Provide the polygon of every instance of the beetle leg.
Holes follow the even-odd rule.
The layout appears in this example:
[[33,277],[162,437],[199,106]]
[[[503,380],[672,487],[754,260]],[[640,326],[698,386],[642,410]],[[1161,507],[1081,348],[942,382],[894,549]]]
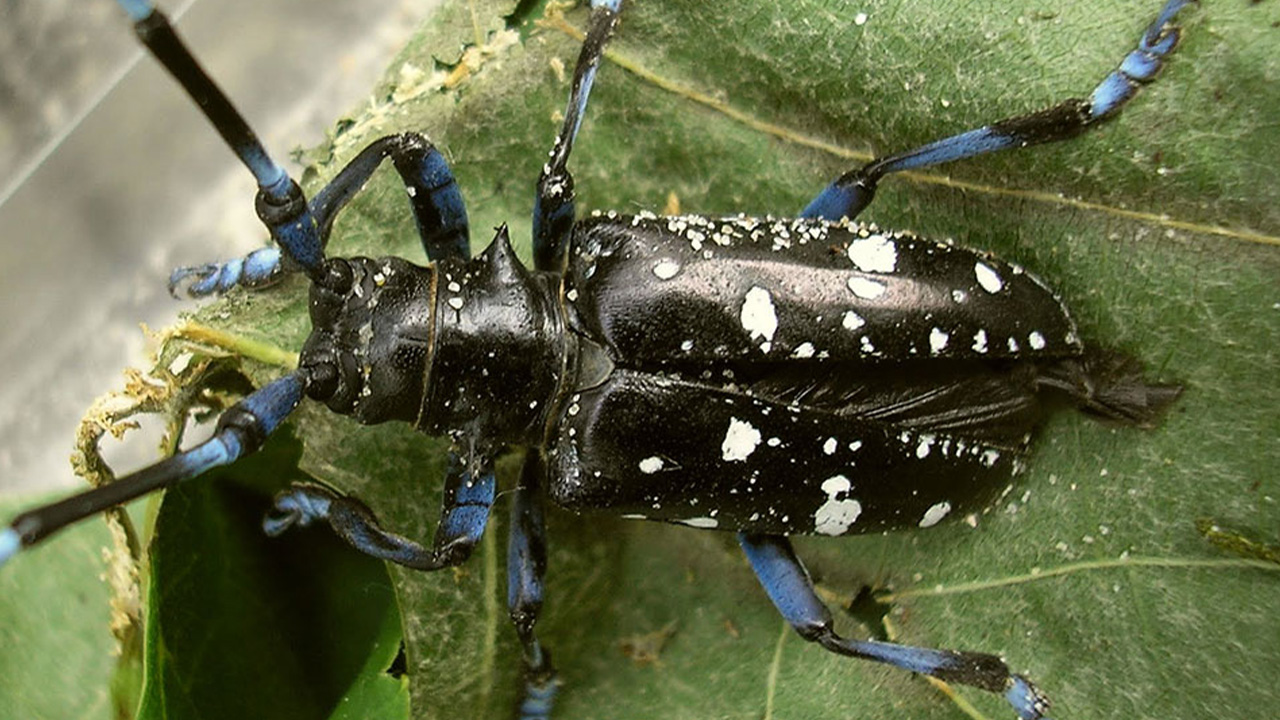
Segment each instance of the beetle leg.
[[978,653],[922,648],[875,641],[853,640],[840,637],[832,628],[832,615],[814,592],[810,578],[786,537],[739,533],[739,541],[766,592],[784,617],[804,639],[814,642],[835,653],[884,663],[944,680],[1003,694],[1023,720],[1042,719],[1049,706],[1048,700],[1025,678],[1010,673],[1004,662],[995,656]]
[[307,483],[296,483],[276,496],[274,504],[276,513],[264,519],[264,530],[273,537],[295,525],[306,526],[318,520],[327,520],[334,532],[359,551],[377,558],[415,569],[427,571],[458,565],[465,561],[482,536],[494,501],[496,484],[491,467],[487,462],[474,474],[461,463],[456,453],[451,453],[446,479],[441,517],[432,547],[428,549],[414,541],[384,530],[370,509],[358,499],[341,495],[323,486]]
[[536,269],[553,270],[559,267],[563,249],[576,215],[573,179],[566,166],[585,111],[595,76],[606,45],[616,27],[622,0],[592,0],[592,9],[587,33],[574,72],[571,91],[562,126],[538,180],[533,217],[533,240]]
[[1044,110],[1007,119],[930,143],[906,152],[875,159],[862,167],[844,174],[823,190],[803,211],[802,217],[819,217],[832,221],[855,217],[872,201],[879,180],[890,173],[922,168],[1002,150],[1070,139],[1113,116],[1136,94],[1141,86],[1153,80],[1179,39],[1179,29],[1169,25],[1173,17],[1192,0],[1168,0],[1158,16],[1144,32],[1136,48],[1096,87],[1088,98],[1072,98]]
[[545,530],[540,484],[547,471],[538,450],[531,449],[527,452],[519,484],[513,494],[508,552],[508,597],[509,613],[522,646],[525,669],[524,687],[517,714],[521,720],[541,720],[549,717],[558,685],[555,671],[548,651],[541,646],[534,632],[543,599],[543,579],[546,567]]

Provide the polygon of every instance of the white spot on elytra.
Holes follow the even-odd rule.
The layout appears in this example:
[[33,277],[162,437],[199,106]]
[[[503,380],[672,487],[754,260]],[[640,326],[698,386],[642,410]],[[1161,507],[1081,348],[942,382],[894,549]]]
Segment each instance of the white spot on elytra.
[[1009,337],[1007,345],[1010,353],[1017,353],[1019,350],[1019,345],[1015,337]]
[[896,267],[897,254],[895,242],[881,235],[872,235],[853,240],[847,250],[848,258],[863,272],[893,273]]
[[928,508],[917,525],[922,528],[926,528],[931,527],[939,522],[949,513],[952,508],[951,503],[944,501],[935,504]]
[[980,329],[975,333],[974,338],[973,350],[979,353],[986,353],[988,348],[987,343],[987,335],[984,329]]
[[838,500],[837,496],[850,490],[852,485],[846,476],[836,475],[822,482],[821,488],[828,498],[817,510],[814,515],[815,523],[815,532],[832,536],[844,534],[860,515],[863,508],[857,500],[849,499]]
[[999,451],[994,449],[988,449],[983,452],[980,460],[983,465],[988,468],[991,468],[1000,457]]
[[805,342],[796,347],[792,354],[792,357],[803,359],[812,357],[815,353],[815,347],[810,342]]
[[935,441],[935,436],[931,434],[922,434],[919,438],[919,442],[916,449],[916,454],[917,458],[922,459],[926,458],[930,453],[931,447]]
[[859,297],[865,299],[876,299],[885,293],[887,286],[883,283],[865,278],[855,277],[848,280],[847,285],[852,292]]
[[653,274],[662,280],[667,280],[672,278],[680,271],[681,267],[679,263],[671,260],[662,260],[653,267]]
[[836,439],[833,437],[829,437],[825,442],[823,447],[824,454],[831,455],[835,453],[838,445]]
[[846,311],[843,316],[842,325],[845,329],[853,331],[863,327],[866,323],[865,319],[853,311]]
[[750,334],[752,339],[761,338],[771,342],[777,329],[778,323],[776,312],[769,292],[765,289],[754,285],[746,294],[740,313],[740,319],[743,326]]
[[939,328],[935,327],[931,329],[929,340],[932,354],[938,354],[946,348],[949,338],[949,334]]
[[710,529],[718,527],[718,520],[708,517],[696,517],[679,520],[677,522],[696,528],[701,528]]
[[1035,350],[1043,350],[1046,346],[1046,341],[1044,336],[1038,331],[1033,331],[1028,336],[1028,342],[1031,348]]
[[738,461],[743,461],[754,452],[762,438],[761,433],[748,422],[730,418],[730,422],[721,447],[723,459],[727,462]]
[[664,465],[663,461],[660,457],[652,456],[639,461],[639,469],[646,474],[652,474],[661,470]]
[[975,263],[975,276],[978,282],[983,289],[990,293],[995,293],[1000,291],[1003,287],[1003,281],[993,268],[981,262]]

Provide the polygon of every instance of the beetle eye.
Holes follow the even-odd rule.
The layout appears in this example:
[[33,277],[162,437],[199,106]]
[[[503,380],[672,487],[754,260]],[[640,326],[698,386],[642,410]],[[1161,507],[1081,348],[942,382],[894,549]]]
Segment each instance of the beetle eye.
[[337,295],[345,295],[351,290],[353,279],[353,272],[350,265],[346,260],[339,258],[331,258],[326,261],[325,274],[319,285]]
[[324,361],[313,365],[306,366],[304,370],[307,378],[306,389],[306,394],[311,398],[318,401],[323,401],[332,397],[338,390],[339,379],[338,370],[332,362]]

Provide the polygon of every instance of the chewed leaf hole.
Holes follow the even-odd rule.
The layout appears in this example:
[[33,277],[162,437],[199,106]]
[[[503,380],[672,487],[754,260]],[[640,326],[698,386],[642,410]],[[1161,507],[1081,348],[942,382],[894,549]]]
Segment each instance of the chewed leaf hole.
[[408,672],[407,657],[404,643],[401,641],[397,654],[385,671],[386,674],[394,678],[399,679],[405,676]]

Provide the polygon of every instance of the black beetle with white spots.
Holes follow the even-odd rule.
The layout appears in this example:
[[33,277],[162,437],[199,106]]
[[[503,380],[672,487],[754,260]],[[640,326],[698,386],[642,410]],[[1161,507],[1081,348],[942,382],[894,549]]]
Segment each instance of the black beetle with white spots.
[[[578,221],[569,158],[605,48],[618,23],[622,0],[595,0],[561,129],[538,181],[533,213],[534,268],[516,258],[503,227],[483,254],[471,258],[466,206],[447,162],[425,136],[411,132],[375,140],[312,198],[279,166],[149,0],[119,0],[144,44],[193,98],[259,183],[256,210],[276,244],[242,259],[176,270],[170,286],[196,296],[267,285],[290,271],[309,277],[311,330],[296,371],[262,387],[223,413],[212,439],[110,484],[22,514],[0,533],[0,563],[72,523],[254,452],[305,397],[367,424],[397,421],[453,440],[439,526],[429,547],[384,529],[364,502],[318,484],[296,484],[277,496],[263,527],[273,535],[301,525],[324,522],[358,551],[425,572],[462,564],[481,538],[498,494],[493,459],[512,446],[524,449],[525,468],[510,493],[509,604],[525,667],[518,717],[549,718],[561,682],[536,633],[546,566],[543,505],[547,499],[570,510],[734,532],[768,596],[800,635],[837,654],[864,658],[1001,694],[1023,719],[1045,718],[1050,703],[1037,687],[992,655],[848,639],[838,635],[787,537],[808,534],[838,536],[925,528],[984,509],[1017,475],[1036,428],[1050,410],[1068,405],[1121,424],[1153,427],[1181,389],[1144,380],[1136,360],[1084,343],[1061,297],[1030,271],[985,253],[857,221],[885,175],[1076,136],[1115,116],[1159,70],[1179,39],[1172,20],[1189,0],[1169,0],[1126,57],[1090,94],[874,160],[835,179],[795,218],[603,213]],[[325,256],[333,219],[386,158],[400,174],[429,262]]]

